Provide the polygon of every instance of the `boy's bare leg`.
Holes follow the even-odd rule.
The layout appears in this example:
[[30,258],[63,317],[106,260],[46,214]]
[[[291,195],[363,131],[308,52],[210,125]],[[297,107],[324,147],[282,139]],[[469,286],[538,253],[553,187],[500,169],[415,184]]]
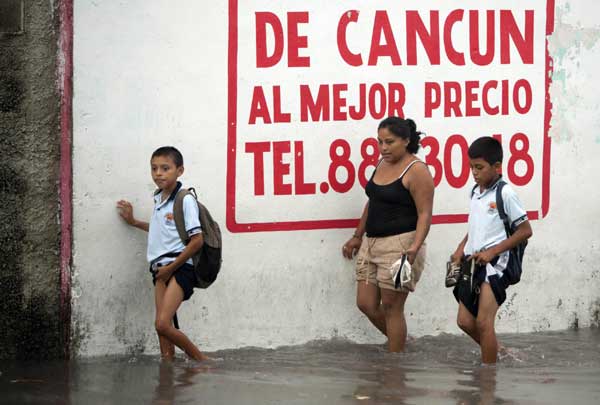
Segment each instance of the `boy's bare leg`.
[[[163,281],[157,280],[155,286],[155,325],[157,321],[158,323],[158,318],[166,289],[166,285]],[[166,338],[157,333],[158,334],[161,356],[165,359],[172,359],[175,354],[175,349],[173,344]]]
[[497,360],[498,346],[494,326],[498,305],[489,283],[482,283],[480,290],[478,315],[476,321],[477,329],[479,334],[482,359],[483,364],[494,364]]
[[404,305],[408,295],[408,293],[384,289],[381,289],[383,308],[385,313],[387,337],[388,337],[389,351],[392,352],[400,352],[404,350],[407,333],[406,321],[404,315]]
[[357,286],[357,305],[361,312],[362,312],[366,315],[373,325],[385,335],[386,335],[386,325],[385,314],[381,302],[381,297],[379,287],[372,283],[367,283],[364,281],[358,281]]
[[200,361],[210,359],[203,354],[199,350],[186,335],[174,327],[171,322],[175,313],[183,300],[183,291],[174,278],[172,278],[167,286],[161,305],[159,314],[156,323],[156,329],[159,335],[163,336],[186,353],[192,359]]
[[457,324],[461,330],[462,330],[466,333],[478,344],[480,343],[479,333],[477,329],[476,318],[469,311],[462,302],[459,302],[459,307],[457,317]]
[[[476,319],[467,309],[462,302],[459,302],[459,308],[457,318],[457,324],[459,328],[469,335],[477,344],[480,344],[480,339],[479,332],[477,328]],[[498,340],[497,345],[498,343],[497,351],[501,354],[507,350]]]

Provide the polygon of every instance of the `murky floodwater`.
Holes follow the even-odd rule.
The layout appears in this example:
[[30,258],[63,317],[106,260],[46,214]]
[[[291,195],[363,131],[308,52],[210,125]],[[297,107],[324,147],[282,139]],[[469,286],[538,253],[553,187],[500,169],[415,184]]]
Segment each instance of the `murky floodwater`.
[[326,341],[272,350],[251,348],[222,351],[210,354],[217,359],[210,367],[180,358],[172,363],[161,362],[157,356],[115,356],[73,361],[69,363],[53,362],[36,363],[4,362],[0,367],[0,403],[142,404],[196,403],[201,404],[501,404],[507,403],[530,404],[600,404],[600,329],[574,331],[500,336],[503,344],[511,349],[511,354],[503,357],[496,368],[479,366],[479,350],[464,336],[446,335],[420,338],[409,342],[406,353],[390,354],[380,345],[359,345],[343,341]]

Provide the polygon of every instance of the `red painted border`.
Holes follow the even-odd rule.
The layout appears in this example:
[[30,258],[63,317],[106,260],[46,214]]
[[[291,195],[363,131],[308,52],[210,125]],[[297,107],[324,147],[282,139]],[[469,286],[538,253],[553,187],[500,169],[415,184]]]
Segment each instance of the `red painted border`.
[[[238,0],[229,0],[228,73],[228,122],[226,200],[226,225],[229,231],[237,232],[286,231],[320,229],[343,228],[352,228],[358,225],[358,219],[316,220],[256,223],[238,223],[235,218],[236,207],[235,200],[237,116],[237,79],[238,33],[237,28]],[[546,69],[545,86],[546,90],[545,101],[544,134],[542,164],[542,199],[541,214],[537,211],[528,211],[528,217],[533,221],[544,217],[548,214],[550,203],[550,178],[551,140],[549,133],[552,105],[549,92],[552,70],[552,60],[548,48],[548,42],[546,38]],[[432,217],[432,224],[446,224],[467,222],[468,214],[439,214]],[[547,0],[547,13],[546,36],[551,35],[554,29],[554,12],[555,0]]]
[[60,242],[60,314],[63,325],[63,332],[64,354],[65,358],[70,358],[71,308],[71,269],[72,247],[72,101],[73,53],[73,0],[59,0],[59,19],[60,23],[58,47],[58,88],[60,96],[60,159],[59,168],[60,182],[59,189],[61,237]]
[[545,79],[546,95],[545,105],[544,128],[543,163],[542,186],[542,218],[548,214],[550,206],[550,179],[551,143],[551,139],[549,135],[550,123],[552,115],[552,104],[550,96],[550,86],[552,81],[553,65],[553,60],[549,53],[548,44],[548,38],[554,31],[555,0],[547,0],[547,13],[546,36],[546,75]]

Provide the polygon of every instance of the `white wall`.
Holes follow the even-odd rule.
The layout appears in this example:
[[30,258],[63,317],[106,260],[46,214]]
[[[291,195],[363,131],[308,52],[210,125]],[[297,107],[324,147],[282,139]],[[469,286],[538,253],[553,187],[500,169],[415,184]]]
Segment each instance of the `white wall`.
[[[205,350],[251,346],[272,347],[340,336],[363,343],[384,341],[356,309],[353,264],[341,258],[340,248],[353,230],[333,221],[357,218],[366,199],[357,182],[348,193],[320,193],[318,179],[327,178],[329,144],[336,138],[348,138],[358,167],[358,148],[365,137],[374,136],[378,120],[370,117],[360,121],[299,122],[295,90],[299,84],[380,82],[401,81],[407,86],[406,115],[414,118],[422,129],[443,142],[452,133],[462,133],[468,141],[498,131],[523,131],[530,135],[535,174],[527,184],[517,189],[528,209],[541,215],[545,60],[544,49],[545,0],[525,7],[516,2],[497,8],[536,9],[535,63],[456,67],[443,60],[440,66],[429,67],[421,49],[417,67],[381,65],[352,68],[342,65],[334,44],[338,18],[345,9],[361,9],[359,23],[348,37],[353,47],[370,44],[370,28],[366,22],[375,12],[368,2],[240,2],[238,26],[237,93],[228,87],[229,11],[226,2],[166,1],[75,1],[74,45],[74,223],[73,310],[74,344],[79,356],[140,351],[159,352],[153,325],[154,309],[153,290],[145,259],[145,234],[121,223],[114,205],[122,197],[134,202],[136,217],[149,218],[154,186],[149,175],[149,155],[158,147],[169,143],[183,150],[186,170],[183,183],[194,186],[224,231],[224,265],[218,281],[209,290],[198,290],[178,313],[183,330]],[[550,208],[545,218],[533,221],[534,235],[527,250],[524,280],[509,290],[507,302],[499,311],[499,332],[523,332],[599,324],[600,313],[599,194],[596,177],[600,138],[598,128],[595,66],[600,62],[599,29],[596,20],[600,5],[589,0],[568,3],[561,0],[555,4],[555,30],[548,43],[555,69],[550,90],[552,104],[550,178]],[[532,84],[534,101],[528,115],[465,118],[423,117],[423,81],[512,79],[528,77]],[[466,223],[433,225],[428,240],[428,265],[416,292],[409,297],[406,310],[410,335],[459,333],[454,323],[456,308],[451,292],[443,287],[443,275],[448,255],[466,231]],[[300,56],[311,55],[311,68],[255,68],[252,17],[260,11],[310,11],[310,23],[300,28],[300,35],[309,35],[309,49],[300,50]],[[271,157],[265,160],[265,196],[254,196],[252,159],[244,150],[243,141],[303,140],[306,181],[316,182],[316,194],[305,196],[273,196]],[[281,85],[286,109],[292,112],[291,123],[248,125],[252,85]],[[436,191],[436,215],[465,214],[470,181],[458,190],[443,180]],[[228,91],[237,95],[236,151],[228,150]],[[290,228],[285,221],[301,221],[307,228],[331,227],[320,229],[254,232],[258,227]],[[419,2],[421,9],[438,8],[442,16],[455,8],[450,1]],[[388,10],[393,25],[404,11],[391,1],[377,7]],[[227,197],[228,158],[236,157],[236,175]],[[459,27],[452,40],[459,46],[465,46],[464,33]],[[235,205],[237,226],[225,218]],[[461,5],[467,10],[481,7],[476,0]],[[459,157],[455,152],[452,166],[459,171]],[[283,159],[292,164],[291,154]]]

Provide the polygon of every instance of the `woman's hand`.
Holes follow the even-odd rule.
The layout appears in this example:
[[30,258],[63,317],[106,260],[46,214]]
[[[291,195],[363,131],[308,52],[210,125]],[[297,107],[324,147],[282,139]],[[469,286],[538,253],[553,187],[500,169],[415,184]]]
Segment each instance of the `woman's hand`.
[[416,246],[412,246],[404,252],[407,256],[407,259],[410,264],[413,265],[417,255],[419,248],[415,247]]
[[135,226],[135,219],[133,215],[133,208],[131,203],[125,200],[121,200],[117,202],[117,208],[119,211],[119,215],[124,219],[126,223],[132,226]]
[[362,241],[362,239],[357,236],[354,236],[346,242],[343,246],[342,249],[342,255],[348,259],[352,259],[358,252],[360,248]]

